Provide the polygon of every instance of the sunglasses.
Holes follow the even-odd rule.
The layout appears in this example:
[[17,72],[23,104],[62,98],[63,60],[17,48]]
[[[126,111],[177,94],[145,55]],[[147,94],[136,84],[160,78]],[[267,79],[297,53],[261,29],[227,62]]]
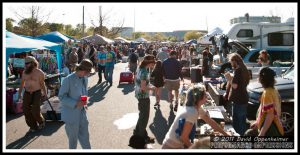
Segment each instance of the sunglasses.
[[27,63],[24,64],[26,65],[31,64],[31,62],[27,62]]

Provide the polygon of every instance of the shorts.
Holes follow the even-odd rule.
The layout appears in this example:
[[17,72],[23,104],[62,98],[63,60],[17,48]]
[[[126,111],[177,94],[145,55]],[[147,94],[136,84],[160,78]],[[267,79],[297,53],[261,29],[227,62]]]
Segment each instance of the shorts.
[[177,80],[170,80],[166,79],[165,81],[165,85],[164,85],[166,89],[170,91],[175,90],[179,90],[180,84],[180,80],[179,79]]

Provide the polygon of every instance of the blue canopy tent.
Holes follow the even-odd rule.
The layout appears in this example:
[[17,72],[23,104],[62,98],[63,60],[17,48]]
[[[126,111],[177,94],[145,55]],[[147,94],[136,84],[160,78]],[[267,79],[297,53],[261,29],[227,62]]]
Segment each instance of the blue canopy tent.
[[52,32],[38,36],[36,37],[47,41],[48,41],[56,43],[63,43],[68,41],[69,39],[69,38],[57,31],[53,31],[55,32]]
[[20,36],[16,34],[6,31],[6,55],[6,65],[7,65],[9,57],[10,54],[14,53],[18,53],[27,52],[33,50],[43,49],[47,49],[55,51],[56,53],[57,62],[59,71],[61,70],[61,45],[43,40],[37,39],[33,39],[26,37]]

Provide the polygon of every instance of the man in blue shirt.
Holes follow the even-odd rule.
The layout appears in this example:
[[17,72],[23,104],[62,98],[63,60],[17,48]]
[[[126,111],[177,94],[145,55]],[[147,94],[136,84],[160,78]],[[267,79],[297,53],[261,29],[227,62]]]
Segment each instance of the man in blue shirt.
[[89,75],[93,66],[92,62],[88,59],[83,59],[79,65],[76,65],[76,71],[66,77],[62,82],[59,92],[58,96],[61,102],[62,106],[62,112],[61,110],[62,119],[65,123],[65,127],[66,133],[68,137],[69,143],[69,149],[77,149],[77,141],[79,140],[81,145],[83,149],[92,149],[89,141],[88,122],[86,114],[86,107],[87,101],[82,101],[81,96],[88,96],[87,86],[88,82],[87,75]]
[[106,57],[105,72],[105,76],[107,79],[107,80],[110,84],[111,87],[113,82],[112,78],[113,76],[113,71],[115,62],[116,56],[114,52],[110,46],[108,46],[107,49],[108,53],[107,51]]
[[163,70],[163,74],[165,81],[165,88],[167,88],[168,92],[168,96],[170,104],[171,109],[173,106],[172,101],[173,103],[173,97],[172,91],[175,90],[175,104],[174,111],[177,111],[178,103],[178,98],[180,83],[180,78],[183,82],[183,77],[181,74],[181,69],[182,67],[180,63],[176,58],[176,50],[175,52],[174,50],[170,52],[170,57],[163,62],[162,66]]
[[[105,74],[105,70],[106,60],[106,52],[104,50],[104,46],[100,46],[100,51],[98,51],[97,56],[98,72],[99,79],[98,82],[99,85],[102,81],[102,71],[103,73],[104,74]],[[105,78],[105,80],[107,80],[105,75],[104,76]]]

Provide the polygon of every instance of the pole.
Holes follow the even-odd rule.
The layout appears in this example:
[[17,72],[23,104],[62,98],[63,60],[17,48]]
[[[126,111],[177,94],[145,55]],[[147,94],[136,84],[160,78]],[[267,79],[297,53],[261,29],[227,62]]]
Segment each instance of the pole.
[[82,33],[82,37],[84,37],[84,5],[83,7],[83,26]]
[[134,32],[133,39],[135,39],[135,6],[134,9]]

